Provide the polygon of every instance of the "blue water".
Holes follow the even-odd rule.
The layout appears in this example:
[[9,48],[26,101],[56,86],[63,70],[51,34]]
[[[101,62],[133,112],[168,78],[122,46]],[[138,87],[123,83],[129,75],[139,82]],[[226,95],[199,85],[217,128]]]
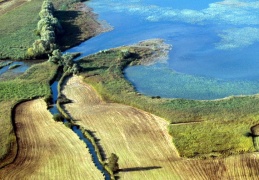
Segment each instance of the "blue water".
[[78,135],[81,140],[83,140],[89,150],[89,152],[91,155],[94,163],[97,168],[104,174],[104,178],[105,180],[109,180],[110,178],[110,177],[109,173],[105,170],[103,166],[99,161],[96,152],[95,154],[95,149],[92,143],[86,138],[85,137],[80,129],[76,126],[72,126],[72,130]]
[[[105,0],[101,1],[93,0],[86,4],[91,6],[98,15],[100,20],[106,20],[115,30],[100,35],[87,41],[76,47],[69,50],[83,52],[83,56],[105,49],[125,45],[152,38],[160,38],[164,39],[166,43],[171,44],[173,48],[169,53],[168,61],[162,65],[128,67],[125,71],[126,77],[134,84],[137,90],[144,94],[151,95],[174,98],[203,99],[213,99],[222,98],[233,95],[242,95],[257,94],[259,91],[259,48],[259,1],[251,0],[224,0],[226,1],[200,0],[195,1],[187,0],[167,0],[163,1],[153,0],[130,0],[126,1],[112,0]],[[158,74],[154,78],[153,74]]]
[[[10,64],[0,69],[0,76],[6,73],[13,74],[20,74],[26,71],[31,65],[35,63],[34,61],[30,62],[15,61]],[[17,65],[17,64],[21,66],[18,67],[13,69],[9,69],[11,66],[16,65]]]
[[52,106],[49,110],[53,115],[56,114],[60,113],[59,112],[56,106],[56,104],[58,97],[58,81],[54,81],[50,87],[51,87],[52,95]]
[[[110,177],[109,173],[105,170],[103,166],[100,162],[95,151],[93,144],[86,138],[85,137],[82,132],[78,127],[79,126],[72,126],[71,130],[72,129],[74,133],[76,133],[79,138],[85,143],[87,148],[89,149],[89,153],[91,154],[93,162],[97,168],[98,169],[103,173],[104,177],[105,180],[109,180],[110,178]],[[52,107],[48,110],[50,111],[52,115],[60,113],[59,112],[56,105],[56,104],[58,97],[58,81],[54,81],[51,86],[52,96]],[[68,122],[65,118],[63,122],[64,123],[68,123]]]

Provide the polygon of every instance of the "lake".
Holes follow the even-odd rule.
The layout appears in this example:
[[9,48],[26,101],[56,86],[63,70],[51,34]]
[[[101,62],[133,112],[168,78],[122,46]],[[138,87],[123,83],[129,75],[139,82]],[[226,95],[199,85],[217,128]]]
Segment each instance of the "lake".
[[250,95],[259,93],[259,18],[259,1],[249,0],[227,0],[223,1],[207,0],[198,0],[194,3],[190,0],[166,0],[162,1],[154,0],[130,0],[126,1],[112,0],[92,0],[85,3],[94,9],[95,13],[99,14],[99,19],[107,21],[114,28],[112,31],[104,33],[89,40],[76,47],[69,50],[69,52],[82,52],[84,56],[106,49],[124,45],[133,44],[147,39],[156,38],[164,39],[165,43],[172,45],[172,48],[169,53],[168,60],[164,63],[159,63],[149,66],[136,66],[125,68],[125,77],[135,86],[137,91],[144,94],[152,96],[159,96],[169,98],[181,98],[207,100],[222,98],[234,95]]

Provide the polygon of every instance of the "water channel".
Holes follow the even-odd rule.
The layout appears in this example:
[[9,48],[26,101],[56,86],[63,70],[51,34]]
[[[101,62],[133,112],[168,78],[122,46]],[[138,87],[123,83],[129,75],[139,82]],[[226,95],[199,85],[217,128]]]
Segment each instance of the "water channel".
[[[72,125],[71,130],[75,133],[76,133],[79,138],[85,143],[87,148],[88,148],[90,155],[91,153],[92,160],[94,164],[97,168],[99,170],[100,170],[103,175],[105,180],[109,180],[111,179],[109,173],[105,170],[103,166],[98,159],[98,158],[93,145],[83,134],[81,130],[80,130],[78,126]],[[59,112],[57,108],[56,104],[58,97],[58,81],[54,81],[51,86],[52,94],[52,106],[49,110],[53,115],[56,114],[60,113]],[[67,123],[68,122],[65,118],[63,122],[63,123]]]
[[131,0],[127,1],[111,0],[104,0],[102,1],[92,0],[85,3],[89,6],[93,8],[95,13],[99,14],[99,19],[107,21],[115,29],[109,32],[104,33],[87,41],[76,47],[67,51],[72,52],[82,52],[84,56],[109,48],[136,43],[143,40],[154,38],[160,38],[173,47],[169,54],[167,62],[162,64],[155,64],[151,66],[136,66],[127,68],[125,71],[126,78],[135,86],[137,91],[147,95],[171,98],[204,99],[216,99],[234,95],[246,95],[257,94],[259,91],[259,50],[258,52],[259,42],[259,1],[253,0],[200,0],[196,1],[186,0],[166,0],[162,1],[154,0]]
[[[36,63],[43,62],[41,61],[4,61],[4,62],[7,65],[1,68],[0,69],[0,80],[7,80],[12,79],[17,76],[23,73],[32,65]],[[3,63],[3,62],[2,60],[1,63]]]

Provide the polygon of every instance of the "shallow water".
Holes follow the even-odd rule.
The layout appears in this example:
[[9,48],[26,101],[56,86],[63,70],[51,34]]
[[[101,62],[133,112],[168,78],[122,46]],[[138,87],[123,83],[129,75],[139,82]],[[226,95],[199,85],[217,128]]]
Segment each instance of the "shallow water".
[[[29,69],[30,66],[38,62],[33,61],[29,62],[17,61],[13,61],[12,63],[0,69],[0,76],[5,73],[15,74],[19,74],[23,73],[28,69]],[[10,69],[11,65],[12,66],[17,64],[20,65],[20,66],[13,69]]]
[[[26,61],[13,61],[12,63],[0,69],[0,81],[3,80],[9,80],[13,79],[19,75],[23,73],[28,69],[29,69],[30,66],[36,63],[38,63],[38,61],[24,62]],[[18,65],[17,64],[21,66],[11,69],[10,67],[14,65]]]
[[[85,42],[69,51],[79,51],[86,55],[105,49],[125,45],[132,44],[150,38],[161,38],[174,47],[170,50],[168,62],[162,65],[130,67],[125,70],[126,77],[134,84],[137,90],[144,94],[175,98],[204,99],[214,99],[221,98],[232,95],[242,95],[255,94],[259,92],[259,50],[258,52],[259,42],[259,1],[251,0],[227,0],[223,1],[203,0],[192,1],[188,0],[167,0],[163,1],[153,0],[131,0],[127,1],[111,0],[105,0],[101,1],[93,0],[86,3],[93,8],[95,12],[99,14],[99,19],[105,20],[113,26],[115,30],[100,35]],[[154,72],[159,75],[154,77]]]

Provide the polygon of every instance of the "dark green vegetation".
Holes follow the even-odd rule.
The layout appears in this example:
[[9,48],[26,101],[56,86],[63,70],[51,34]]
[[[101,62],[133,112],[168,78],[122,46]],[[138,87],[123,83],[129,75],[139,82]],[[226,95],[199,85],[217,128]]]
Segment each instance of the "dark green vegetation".
[[220,100],[210,101],[201,101],[178,99],[167,99],[144,96],[134,91],[134,87],[126,80],[124,79],[123,70],[128,64],[138,64],[140,59],[143,57],[149,56],[152,50],[144,47],[124,47],[101,52],[97,54],[89,56],[79,61],[79,63],[82,68],[84,80],[94,86],[96,89],[106,101],[115,102],[126,104],[148,111],[166,119],[170,122],[169,131],[173,137],[173,141],[177,147],[181,156],[186,157],[207,157],[224,156],[232,154],[236,154],[246,152],[251,152],[255,150],[253,144],[252,138],[249,136],[250,132],[250,127],[258,123],[259,117],[259,96],[232,97]]
[[116,154],[112,153],[108,159],[107,165],[110,170],[114,172],[118,172],[119,168],[118,160],[119,160],[118,156]]
[[57,121],[62,122],[64,119],[62,115],[58,113],[59,114],[54,114],[53,117],[54,120]]
[[66,72],[66,74],[70,74],[71,73],[75,74],[79,73],[79,69],[76,63],[74,63],[73,58],[74,58],[73,55],[69,54],[64,54],[63,56],[60,50],[54,50],[52,53],[52,55],[49,55],[49,57],[48,61],[49,61],[63,67],[63,72]]
[[12,109],[15,104],[24,100],[31,99],[37,97],[48,97],[52,94],[49,86],[50,82],[56,74],[57,68],[55,64],[48,62],[32,66],[28,71],[27,71],[22,75],[18,77],[13,80],[0,82],[0,130],[1,134],[0,139],[0,160],[6,159],[0,163],[0,167],[12,161],[15,156],[16,142],[15,144],[16,138],[13,130],[12,119]]
[[1,101],[13,99],[14,100],[28,99],[32,99],[34,97],[47,95],[52,93],[51,92],[49,86],[50,78],[51,78],[55,75],[57,68],[56,64],[50,63],[42,63],[44,64],[40,64],[32,66],[27,72],[17,78],[13,80],[0,82],[0,99]]

